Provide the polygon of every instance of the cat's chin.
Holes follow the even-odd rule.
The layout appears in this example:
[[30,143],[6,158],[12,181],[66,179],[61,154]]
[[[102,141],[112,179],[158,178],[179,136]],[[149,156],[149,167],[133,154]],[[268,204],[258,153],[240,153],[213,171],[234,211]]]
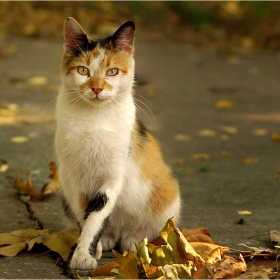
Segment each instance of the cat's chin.
[[99,107],[103,106],[109,102],[112,98],[110,97],[105,98],[101,99],[102,98],[98,98],[94,97],[96,98],[84,98],[85,101],[90,104],[90,105]]

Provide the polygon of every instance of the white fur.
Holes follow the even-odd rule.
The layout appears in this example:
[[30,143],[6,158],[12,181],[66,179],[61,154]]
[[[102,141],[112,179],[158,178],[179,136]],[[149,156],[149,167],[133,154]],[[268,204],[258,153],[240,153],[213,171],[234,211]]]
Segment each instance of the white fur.
[[[64,196],[69,203],[82,229],[81,235],[70,265],[74,269],[94,269],[98,263],[89,253],[90,244],[100,229],[105,218],[110,216],[109,222],[101,238],[104,249],[108,250],[113,248],[119,240],[122,249],[136,250],[134,244],[146,236],[151,239],[155,238],[167,219],[177,213],[180,206],[179,199],[159,217],[155,217],[153,211],[146,205],[152,193],[152,182],[141,179],[141,171],[129,153],[131,146],[132,136],[135,120],[135,106],[132,93],[134,70],[134,60],[131,53],[129,72],[125,75],[121,74],[108,78],[108,82],[113,86],[112,92],[106,91],[102,92],[101,99],[111,97],[103,103],[92,104],[90,98],[96,97],[87,91],[79,98],[79,86],[89,77],[79,75],[75,70],[63,76],[63,83],[57,101],[57,126],[55,146],[59,164],[59,176]],[[99,191],[105,193],[109,198],[108,202],[104,208],[97,212],[93,212],[84,220],[85,213],[80,204],[79,200],[81,193],[91,197]],[[101,53],[100,57],[91,64],[87,66],[93,76],[104,54]],[[100,241],[97,247],[96,258],[101,257],[102,246]],[[70,221],[71,225],[76,224]]]

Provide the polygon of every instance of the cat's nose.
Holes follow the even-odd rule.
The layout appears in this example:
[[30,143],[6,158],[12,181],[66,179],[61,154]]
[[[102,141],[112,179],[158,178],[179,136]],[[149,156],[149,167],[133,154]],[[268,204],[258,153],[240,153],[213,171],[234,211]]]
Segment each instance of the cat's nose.
[[104,88],[93,88],[91,89],[95,92],[94,93],[98,95],[103,89]]

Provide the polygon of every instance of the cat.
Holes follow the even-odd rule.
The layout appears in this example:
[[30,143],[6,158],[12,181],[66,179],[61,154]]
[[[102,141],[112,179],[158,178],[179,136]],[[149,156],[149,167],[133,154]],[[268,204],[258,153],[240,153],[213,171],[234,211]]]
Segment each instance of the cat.
[[62,84],[57,99],[56,111],[57,115],[57,127],[55,139],[55,148],[59,166],[59,177],[63,195],[62,204],[66,214],[67,227],[80,229],[81,234],[70,262],[70,269],[90,270],[95,268],[103,250],[112,250],[117,244],[121,250],[131,250],[136,251],[135,244],[147,236],[150,241],[156,237],[168,218],[174,217],[174,223],[178,222],[180,214],[180,192],[178,183],[171,170],[165,163],[158,143],[152,135],[136,117],[136,108],[133,95],[134,79],[134,42],[135,26],[132,21],[125,22],[111,37],[103,39],[93,40],[89,38],[76,20],[72,18],[66,18],[64,25],[64,54],[62,60]]

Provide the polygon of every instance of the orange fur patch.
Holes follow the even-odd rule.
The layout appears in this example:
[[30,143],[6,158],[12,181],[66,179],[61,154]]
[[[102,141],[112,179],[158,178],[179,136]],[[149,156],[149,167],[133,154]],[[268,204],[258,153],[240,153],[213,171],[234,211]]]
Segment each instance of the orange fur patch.
[[[153,136],[148,132],[146,132],[146,136],[142,136],[139,132],[139,125],[137,122],[135,125],[133,140],[133,156],[135,161],[141,169],[142,181],[152,181],[152,194],[150,199],[149,204],[153,211],[157,213],[161,213],[173,204],[179,196],[179,186],[177,180],[174,178],[170,168],[165,164],[159,145]],[[176,213],[175,222],[179,219],[179,213]]]

